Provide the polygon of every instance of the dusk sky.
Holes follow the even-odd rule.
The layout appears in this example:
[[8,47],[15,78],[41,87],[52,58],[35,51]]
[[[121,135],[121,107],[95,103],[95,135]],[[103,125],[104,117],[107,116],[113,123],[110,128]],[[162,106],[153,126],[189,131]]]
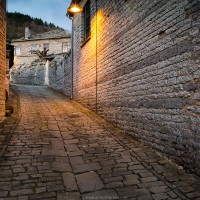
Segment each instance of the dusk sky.
[[50,22],[55,24],[55,25],[71,31],[71,22],[66,16],[66,11],[71,1],[72,0],[7,0],[7,11],[12,12],[19,12],[21,13],[31,15],[29,16],[36,18],[34,17],[40,18],[44,21]]

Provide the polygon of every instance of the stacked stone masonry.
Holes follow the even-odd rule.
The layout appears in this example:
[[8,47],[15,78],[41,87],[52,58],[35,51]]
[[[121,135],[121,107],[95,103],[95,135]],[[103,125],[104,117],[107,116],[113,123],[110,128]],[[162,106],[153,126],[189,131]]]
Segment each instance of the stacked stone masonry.
[[45,62],[43,62],[38,59],[36,59],[36,60],[29,64],[24,63],[24,64],[12,67],[10,71],[10,78],[11,82],[18,84],[35,85],[44,85],[46,84],[45,81],[46,70],[48,70],[46,67]]
[[69,97],[71,96],[71,55],[70,53],[66,54],[58,55],[51,61],[47,59],[47,60],[42,61],[39,59],[34,60],[36,61],[32,61],[32,63],[19,65],[14,67],[10,70],[10,74],[11,80],[12,82],[17,84],[34,85],[47,85],[53,89],[58,91],[63,94],[64,94]]
[[5,113],[5,85],[6,67],[6,0],[0,0],[0,122],[3,117],[4,117]]
[[199,58],[200,54],[200,38],[199,34],[200,24],[200,0],[155,0],[151,1],[141,0],[129,0],[109,1],[104,0],[100,1],[91,1],[91,38],[83,44],[83,13],[75,14],[74,21],[74,98],[78,101],[94,110],[97,110],[100,115],[136,137],[141,141],[162,152],[175,161],[188,169],[200,175],[200,62]]
[[71,94],[71,54],[65,54],[67,55],[58,56],[53,59],[49,66],[49,86],[55,90],[59,91],[59,92],[68,96],[69,98]]

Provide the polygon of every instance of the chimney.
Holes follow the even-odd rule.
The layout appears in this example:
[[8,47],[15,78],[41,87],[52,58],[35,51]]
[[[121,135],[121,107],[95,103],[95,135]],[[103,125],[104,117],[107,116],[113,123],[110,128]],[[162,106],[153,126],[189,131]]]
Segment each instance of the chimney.
[[31,28],[29,27],[25,27],[25,39],[29,39],[31,36]]

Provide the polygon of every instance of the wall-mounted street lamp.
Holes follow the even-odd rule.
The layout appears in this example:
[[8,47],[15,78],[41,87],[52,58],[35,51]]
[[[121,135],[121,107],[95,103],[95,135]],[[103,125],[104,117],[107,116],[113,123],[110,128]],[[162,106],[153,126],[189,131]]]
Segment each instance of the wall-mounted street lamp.
[[74,63],[73,65],[74,61],[74,52],[73,45],[74,41],[73,36],[74,38],[73,31],[74,33],[73,16],[74,14],[79,13],[83,11],[83,8],[76,3],[76,0],[72,0],[72,2],[67,10],[67,17],[72,20],[72,27],[71,42],[71,99],[73,99],[73,73]]
[[68,13],[73,13],[71,14],[82,12],[83,10],[84,9],[80,6],[74,3],[73,4],[72,3],[68,9],[67,8]]

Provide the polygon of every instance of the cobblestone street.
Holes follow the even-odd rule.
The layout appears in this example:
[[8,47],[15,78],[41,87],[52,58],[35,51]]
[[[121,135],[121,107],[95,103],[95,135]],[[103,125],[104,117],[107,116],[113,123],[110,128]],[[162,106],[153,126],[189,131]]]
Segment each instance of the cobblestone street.
[[14,97],[13,101],[15,104],[13,116],[7,118],[4,123],[0,126],[1,154],[0,195],[0,200],[31,200],[36,199],[57,200],[122,199],[140,200],[181,199],[200,199],[200,191],[199,178],[185,172],[181,167],[176,166],[154,151],[113,126],[79,104],[69,100],[62,95],[54,92],[46,87],[33,86],[13,85]]

